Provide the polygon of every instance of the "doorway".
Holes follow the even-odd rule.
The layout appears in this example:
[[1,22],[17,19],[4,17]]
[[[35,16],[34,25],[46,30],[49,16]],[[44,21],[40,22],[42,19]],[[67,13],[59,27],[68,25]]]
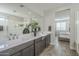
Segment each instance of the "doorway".
[[63,47],[62,48],[63,44],[65,47],[64,48],[70,49],[70,9],[64,9],[66,10],[57,11],[55,14],[55,31],[56,43],[57,43],[56,46],[57,47],[61,46],[62,49]]
[[56,37],[58,37],[59,42],[61,39],[61,41],[65,41],[70,42],[70,9],[65,9],[67,10],[64,10],[56,12],[55,17],[55,25]]

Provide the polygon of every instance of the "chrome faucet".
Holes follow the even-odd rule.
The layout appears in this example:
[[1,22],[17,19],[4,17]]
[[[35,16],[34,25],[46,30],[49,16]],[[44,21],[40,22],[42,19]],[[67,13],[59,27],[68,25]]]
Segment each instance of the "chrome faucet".
[[8,39],[10,40],[12,39],[15,40],[13,39],[18,39],[18,36],[15,34],[10,33],[10,37],[12,37]]

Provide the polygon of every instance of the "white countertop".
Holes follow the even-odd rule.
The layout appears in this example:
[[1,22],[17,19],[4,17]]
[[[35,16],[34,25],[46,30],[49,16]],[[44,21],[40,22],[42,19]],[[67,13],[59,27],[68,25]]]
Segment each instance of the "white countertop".
[[32,40],[34,40],[41,37],[45,36],[49,34],[51,34],[51,32],[44,32],[39,34],[35,37],[31,35],[30,34],[27,38],[27,35],[23,35],[19,36],[19,39],[11,40],[8,41],[3,44],[0,45],[0,52],[4,51],[5,50],[9,49],[16,46],[26,43]]

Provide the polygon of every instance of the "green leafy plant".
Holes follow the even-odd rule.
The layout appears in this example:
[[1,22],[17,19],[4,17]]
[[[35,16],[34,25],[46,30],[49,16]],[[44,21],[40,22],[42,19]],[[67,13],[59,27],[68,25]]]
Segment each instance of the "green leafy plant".
[[38,24],[39,23],[34,20],[33,19],[31,23],[30,23],[32,30],[32,32],[36,32],[37,30]]
[[23,34],[26,34],[30,33],[29,28],[29,27],[26,23],[26,26],[23,31]]
[[30,23],[32,30],[32,31],[34,34],[35,37],[39,29],[39,25],[38,22],[37,22],[34,20],[33,19],[31,23]]
[[31,32],[35,33],[34,34],[35,37],[36,35],[36,34],[39,30],[40,32],[40,27],[38,23],[39,22],[37,22],[34,20],[32,20],[30,24],[27,25],[26,23],[26,26],[23,31],[23,34],[27,34],[30,33],[30,26],[31,28]]

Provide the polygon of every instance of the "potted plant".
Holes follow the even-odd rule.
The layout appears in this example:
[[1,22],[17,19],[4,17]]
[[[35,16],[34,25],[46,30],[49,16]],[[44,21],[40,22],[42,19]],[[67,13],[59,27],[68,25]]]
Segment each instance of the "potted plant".
[[32,20],[31,25],[30,23],[32,30],[32,31],[34,34],[34,36],[36,36],[38,29],[37,31],[38,27],[38,22],[37,22],[34,20]]

